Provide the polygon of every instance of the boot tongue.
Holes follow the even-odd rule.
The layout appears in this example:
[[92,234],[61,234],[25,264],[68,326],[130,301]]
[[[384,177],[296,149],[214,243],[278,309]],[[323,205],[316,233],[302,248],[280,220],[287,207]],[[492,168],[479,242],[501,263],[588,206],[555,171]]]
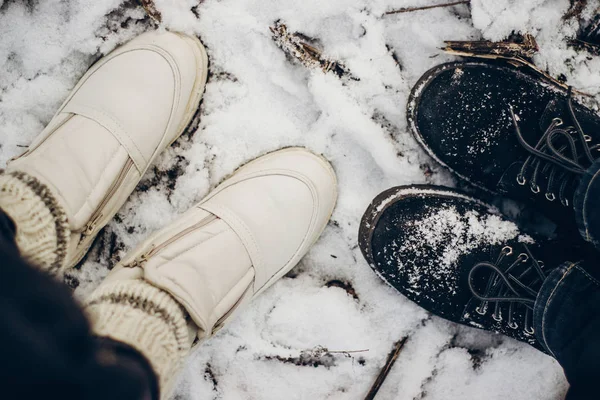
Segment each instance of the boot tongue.
[[540,128],[542,132],[548,128],[552,122],[554,118],[560,118],[565,119],[567,111],[565,101],[560,101],[563,100],[559,98],[555,98],[548,103],[544,111],[540,120]]

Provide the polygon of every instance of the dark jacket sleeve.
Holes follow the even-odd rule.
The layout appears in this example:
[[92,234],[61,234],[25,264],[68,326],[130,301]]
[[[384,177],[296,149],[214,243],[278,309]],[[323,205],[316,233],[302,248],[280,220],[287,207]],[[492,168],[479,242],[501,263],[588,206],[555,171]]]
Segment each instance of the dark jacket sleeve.
[[87,319],[71,295],[71,291],[67,286],[39,270],[28,265],[19,255],[13,240],[14,228],[11,221],[0,211],[0,385],[3,399],[49,399],[132,400],[156,398],[158,394],[155,378],[149,363],[138,353],[128,346],[105,339],[99,339],[92,336]]

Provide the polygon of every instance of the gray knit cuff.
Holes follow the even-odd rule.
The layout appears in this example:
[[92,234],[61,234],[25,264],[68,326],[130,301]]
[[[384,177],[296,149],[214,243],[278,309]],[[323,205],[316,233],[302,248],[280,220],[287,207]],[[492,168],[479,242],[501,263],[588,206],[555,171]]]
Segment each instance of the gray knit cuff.
[[173,379],[180,367],[190,348],[190,341],[186,321],[186,314],[178,303],[167,293],[141,280],[130,280],[108,283],[101,286],[86,300],[86,310],[90,316],[95,334],[99,336],[104,336],[127,344],[139,351],[149,360],[160,382],[161,398],[165,398],[171,392]]
[[23,257],[33,264],[54,274],[59,272],[65,261],[70,231],[66,213],[57,201],[49,188],[34,177],[19,171],[0,174],[0,208],[14,221],[16,228],[15,241]]

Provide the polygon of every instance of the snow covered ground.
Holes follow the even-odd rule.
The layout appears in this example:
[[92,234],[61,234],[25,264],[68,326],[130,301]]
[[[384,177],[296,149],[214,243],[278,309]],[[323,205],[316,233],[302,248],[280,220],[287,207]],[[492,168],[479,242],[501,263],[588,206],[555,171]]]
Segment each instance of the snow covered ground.
[[[534,34],[541,49],[534,62],[554,76],[564,75],[574,87],[600,97],[600,58],[568,49],[564,38],[576,35],[580,20],[562,21],[570,0],[473,0],[471,9],[465,5],[384,16],[384,12],[403,7],[436,4],[431,0],[155,0],[163,19],[161,27],[200,35],[208,50],[211,70],[197,131],[180,139],[162,157],[112,223],[107,227],[80,270],[70,272],[66,278],[81,298],[91,291],[120,257],[149,233],[158,229],[206,195],[211,188],[243,162],[282,146],[301,145],[325,155],[334,165],[340,181],[339,205],[322,239],[295,270],[266,293],[225,330],[191,354],[176,395],[181,399],[363,399],[395,343],[405,336],[410,338],[376,399],[511,400],[561,400],[568,387],[558,363],[525,345],[469,328],[461,328],[431,316],[383,284],[368,267],[357,247],[357,230],[361,215],[374,196],[390,186],[413,183],[453,184],[453,180],[423,153],[407,131],[405,109],[409,89],[428,68],[453,58],[438,51],[444,40],[502,39],[515,30]],[[154,25],[134,0],[0,0],[0,165],[23,150],[42,129],[76,81],[96,58]],[[343,63],[355,79],[341,78],[291,61],[274,42],[269,28],[280,20],[289,30],[311,37],[324,54]],[[586,20],[600,4],[592,0],[582,15]]]

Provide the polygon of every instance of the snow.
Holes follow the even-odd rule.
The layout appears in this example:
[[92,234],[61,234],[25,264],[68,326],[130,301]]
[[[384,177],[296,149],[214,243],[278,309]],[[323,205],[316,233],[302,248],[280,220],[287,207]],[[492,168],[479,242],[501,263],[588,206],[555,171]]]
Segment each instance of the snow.
[[[464,5],[384,16],[387,10],[437,3],[429,0],[155,0],[166,28],[200,35],[209,52],[211,73],[203,103],[200,126],[193,136],[185,136],[163,154],[142,182],[147,190],[137,190],[114,221],[108,226],[80,270],[69,272],[67,277],[80,299],[94,289],[112,265],[147,234],[160,228],[195,203],[239,165],[261,154],[285,146],[302,145],[326,156],[334,165],[340,182],[340,202],[322,239],[296,269],[258,299],[227,328],[193,352],[182,374],[177,394],[181,399],[363,399],[396,341],[408,335],[409,340],[376,399],[519,400],[561,400],[568,386],[557,363],[526,345],[486,333],[456,326],[431,316],[389,288],[368,267],[356,245],[359,219],[374,196],[391,186],[415,183],[455,184],[453,178],[428,158],[408,132],[405,112],[409,90],[427,69],[453,58],[438,51],[444,40],[502,39],[514,31],[527,31],[535,35],[541,50],[534,62],[554,76],[564,74],[572,85],[597,97],[600,92],[600,58],[579,54],[566,46],[565,38],[579,30],[578,20],[561,21],[569,0],[472,0],[472,11]],[[96,58],[153,26],[135,0],[50,0],[25,2],[0,0],[0,164],[21,153],[48,121],[74,84]],[[342,62],[356,81],[291,61],[274,42],[270,29],[279,20],[290,30],[315,39],[327,58]],[[592,0],[582,16],[591,19],[596,2]],[[318,345],[331,350],[361,353],[323,353]],[[326,283],[334,280],[344,282],[346,289]]]
[[[407,253],[425,260],[428,254],[421,254],[417,249],[422,248],[423,242],[440,257],[430,257],[426,267],[430,270],[426,273],[436,280],[444,283],[443,287],[453,290],[456,277],[457,262],[460,257],[484,246],[492,245],[496,246],[514,239],[519,233],[518,227],[514,223],[507,221],[496,215],[482,215],[476,211],[469,211],[463,215],[453,206],[446,205],[424,216],[424,218],[408,222],[406,227],[408,239],[400,243],[392,246],[393,254],[397,255],[400,269]],[[423,269],[413,270],[409,278],[412,281],[417,282],[421,273]],[[411,288],[418,291],[419,287]]]

